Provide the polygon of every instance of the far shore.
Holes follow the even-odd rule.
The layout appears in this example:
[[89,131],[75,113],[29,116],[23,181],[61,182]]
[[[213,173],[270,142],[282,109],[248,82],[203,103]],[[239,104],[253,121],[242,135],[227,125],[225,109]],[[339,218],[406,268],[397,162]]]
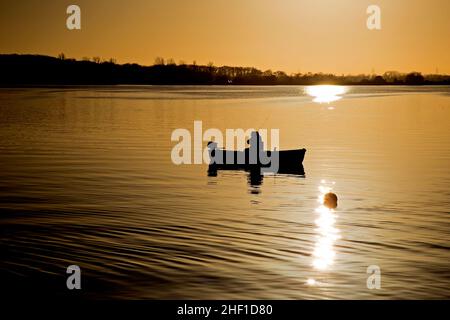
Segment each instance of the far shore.
[[0,54],[0,87],[34,87],[115,85],[149,85],[162,86],[185,85],[223,85],[278,86],[300,85],[304,86],[313,85],[381,86],[450,85],[450,75],[433,74],[423,75],[419,72],[401,73],[392,71],[379,75],[374,74],[370,75],[338,75],[322,73],[298,73],[289,75],[282,71],[274,71],[270,70],[262,71],[252,67],[240,67],[205,65],[187,64],[183,63],[177,64],[171,60],[167,61],[161,58],[156,59],[155,64],[151,66],[144,66],[136,64],[118,64],[112,59],[105,61],[98,58],[78,60],[68,59],[62,54],[58,57],[38,55]]

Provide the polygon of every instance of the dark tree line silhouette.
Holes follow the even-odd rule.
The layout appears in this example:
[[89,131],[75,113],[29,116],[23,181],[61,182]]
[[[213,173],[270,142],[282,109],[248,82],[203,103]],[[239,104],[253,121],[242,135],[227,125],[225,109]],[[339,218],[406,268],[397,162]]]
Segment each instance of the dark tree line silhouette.
[[300,73],[288,75],[281,71],[274,72],[270,70],[262,71],[252,67],[237,67],[225,66],[217,67],[210,63],[208,65],[186,64],[182,62],[177,65],[172,58],[166,61],[162,58],[157,58],[153,66],[143,66],[136,64],[117,64],[114,58],[103,62],[98,56],[91,59],[85,58],[81,60],[67,59],[63,53],[56,57],[40,55],[2,55],[0,57],[0,85],[5,86],[32,85],[90,85],[113,84],[140,84],[163,85],[308,85],[325,84],[360,85],[450,85],[450,75],[423,75],[417,72],[403,74],[393,71],[387,72],[382,75],[338,75],[319,73]]

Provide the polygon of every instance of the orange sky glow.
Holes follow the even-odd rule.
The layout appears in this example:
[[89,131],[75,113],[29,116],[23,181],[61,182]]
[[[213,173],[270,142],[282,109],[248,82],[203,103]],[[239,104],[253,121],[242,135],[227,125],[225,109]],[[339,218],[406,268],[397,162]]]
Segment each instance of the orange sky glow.
[[[98,56],[105,59],[114,58],[120,63],[134,62],[145,65],[153,64],[155,57],[159,56],[189,63],[206,64],[212,61],[215,65],[252,66],[262,69],[282,70],[288,72],[327,72],[339,74],[378,73],[393,70],[402,72],[417,71],[425,73],[450,73],[450,1],[446,0],[266,0],[166,0],[162,1],[136,0],[74,0],[69,1],[29,0],[18,1],[4,0],[0,2],[0,53],[35,53],[55,56],[63,51],[67,57],[78,58]],[[66,27],[66,7],[71,4],[80,5],[82,29],[69,31]],[[377,4],[381,9],[381,30],[368,30],[366,26],[367,15],[366,10],[370,4]]]

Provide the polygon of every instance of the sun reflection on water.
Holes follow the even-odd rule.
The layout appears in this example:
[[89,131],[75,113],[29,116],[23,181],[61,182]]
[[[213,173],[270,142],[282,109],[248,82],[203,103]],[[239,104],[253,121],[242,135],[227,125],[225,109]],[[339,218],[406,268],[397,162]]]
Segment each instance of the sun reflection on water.
[[342,95],[346,93],[347,91],[346,87],[342,86],[330,85],[318,85],[316,86],[310,86],[305,88],[305,92],[310,96],[314,97],[313,102],[320,103],[328,103],[336,101],[342,99]]
[[331,191],[332,187],[326,185],[326,181],[322,180],[319,189],[318,201],[320,205],[315,210],[319,217],[315,220],[317,236],[317,240],[315,244],[315,248],[313,254],[314,259],[312,264],[315,269],[321,271],[326,270],[333,264],[336,253],[335,254],[334,245],[335,241],[340,238],[339,230],[335,226],[337,215],[334,210],[326,207],[323,204],[325,194]]

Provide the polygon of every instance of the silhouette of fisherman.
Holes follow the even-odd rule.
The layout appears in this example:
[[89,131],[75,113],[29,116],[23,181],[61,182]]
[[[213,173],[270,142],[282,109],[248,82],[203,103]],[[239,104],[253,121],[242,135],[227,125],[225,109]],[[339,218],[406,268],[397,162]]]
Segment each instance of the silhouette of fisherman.
[[[263,165],[268,165],[271,161],[269,152],[264,151],[264,144],[259,133],[257,131],[253,131],[247,141],[249,147],[245,148],[243,152],[222,150],[218,150],[218,146],[216,142],[209,141],[207,145],[211,162],[210,160],[210,165],[222,164],[235,165],[242,165],[249,166],[255,168],[259,168]],[[232,161],[236,161],[234,163],[228,162],[229,153],[233,153]]]
[[259,133],[260,132],[254,131],[251,134],[250,139],[246,140],[250,147],[245,149],[246,159],[248,159],[248,163],[251,164],[260,164],[261,157],[263,152],[264,152],[264,144]]

